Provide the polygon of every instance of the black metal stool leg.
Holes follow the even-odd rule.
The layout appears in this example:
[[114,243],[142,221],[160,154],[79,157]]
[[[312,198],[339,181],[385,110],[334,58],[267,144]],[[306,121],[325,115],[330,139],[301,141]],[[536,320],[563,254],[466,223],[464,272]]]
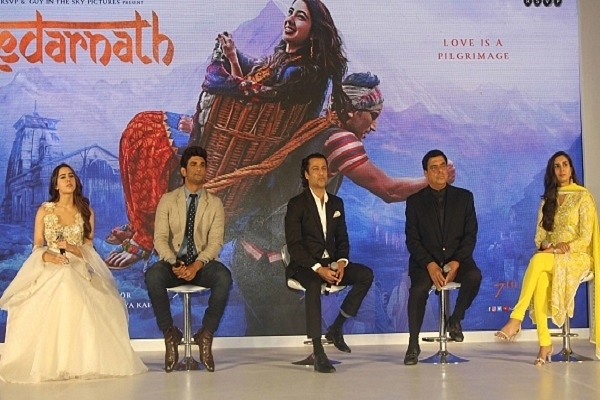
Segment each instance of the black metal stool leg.
[[586,357],[573,352],[572,350],[570,341],[571,337],[578,337],[578,334],[570,332],[570,321],[568,315],[562,328],[562,332],[557,334],[553,334],[550,336],[557,337],[563,337],[563,346],[561,350],[557,353],[551,356],[551,360],[554,362],[573,362],[594,361],[592,358]]
[[440,346],[439,351],[435,354],[421,361],[422,363],[445,364],[455,364],[470,361],[456,356],[447,351],[447,342],[452,340],[447,336],[446,327],[446,321],[449,310],[449,290],[441,290],[439,294],[440,299],[439,300],[439,337],[433,337],[423,338],[423,341],[432,342],[439,342]]
[[184,349],[184,358],[176,365],[175,369],[179,371],[186,370],[196,370],[201,369],[200,363],[193,358],[191,348],[192,348],[191,319],[191,310],[190,293],[182,293],[183,297],[183,315],[184,335],[183,339]]

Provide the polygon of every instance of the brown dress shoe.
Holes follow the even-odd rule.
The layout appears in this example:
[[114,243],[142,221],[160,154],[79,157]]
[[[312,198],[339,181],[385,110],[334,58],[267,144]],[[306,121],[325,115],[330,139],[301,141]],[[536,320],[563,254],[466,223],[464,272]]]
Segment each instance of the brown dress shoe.
[[212,349],[213,333],[207,329],[201,328],[193,337],[194,342],[199,346],[200,356],[200,360],[208,372],[214,372],[215,368],[214,361],[212,353]]
[[177,364],[179,358],[178,351],[178,347],[181,342],[183,336],[181,331],[175,326],[171,326],[164,331],[165,345],[166,349],[165,356],[165,371],[170,372],[174,369]]

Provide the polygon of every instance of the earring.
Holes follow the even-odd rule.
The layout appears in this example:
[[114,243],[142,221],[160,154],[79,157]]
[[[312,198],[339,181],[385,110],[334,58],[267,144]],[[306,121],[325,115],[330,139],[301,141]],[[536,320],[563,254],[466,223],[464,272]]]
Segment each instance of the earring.
[[311,37],[310,42],[310,58],[313,59],[314,57],[313,43],[313,39]]

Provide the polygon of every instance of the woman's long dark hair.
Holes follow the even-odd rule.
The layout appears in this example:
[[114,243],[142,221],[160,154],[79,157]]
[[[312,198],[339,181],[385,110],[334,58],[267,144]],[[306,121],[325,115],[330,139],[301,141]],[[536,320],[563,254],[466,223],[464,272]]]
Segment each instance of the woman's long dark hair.
[[[345,121],[347,117],[345,111],[351,103],[348,97],[342,90],[342,80],[347,72],[347,59],[344,53],[342,41],[329,11],[325,5],[319,0],[299,0],[305,3],[310,13],[312,23],[311,32],[311,39],[297,52],[302,55],[306,65],[313,68],[307,68],[307,73],[314,73],[331,79],[332,87],[332,109],[337,112],[339,118]],[[275,66],[285,63],[290,56],[285,52],[286,44],[283,40],[274,48],[274,54],[264,60],[259,64]]]
[[548,161],[544,178],[544,193],[542,197],[544,200],[544,204],[542,208],[542,215],[541,226],[547,231],[552,231],[554,227],[554,220],[558,205],[558,192],[559,186],[554,169],[555,160],[560,156],[564,156],[568,160],[572,173],[571,178],[573,183],[579,184],[571,157],[565,151],[557,151]]
[[58,202],[60,195],[59,191],[57,190],[58,176],[60,169],[64,167],[68,168],[73,172],[76,185],[73,195],[74,203],[80,213],[81,213],[84,224],[84,238],[91,240],[92,238],[92,231],[90,219],[91,217],[91,210],[89,204],[89,199],[83,196],[83,188],[79,178],[71,166],[65,163],[62,163],[55,168],[52,173],[49,188],[50,202]]
[[347,72],[347,59],[344,53],[342,40],[329,11],[325,5],[319,0],[302,0],[307,5],[312,17],[312,46],[316,64],[322,68],[331,79],[332,85],[332,109],[337,112],[339,118],[344,122],[347,116],[344,112],[351,103],[348,97],[342,89],[342,80]]

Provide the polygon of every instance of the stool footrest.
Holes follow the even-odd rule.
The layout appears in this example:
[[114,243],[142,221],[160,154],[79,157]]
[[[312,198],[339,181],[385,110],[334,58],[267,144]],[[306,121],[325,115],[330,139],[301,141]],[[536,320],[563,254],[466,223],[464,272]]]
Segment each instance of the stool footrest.
[[[328,345],[333,344],[333,341],[330,341],[323,337],[321,340],[322,344],[324,345]],[[307,339],[303,341],[304,345],[312,345],[312,341],[313,340]]]
[[561,332],[562,333],[551,333],[551,337],[572,337],[577,337],[580,335],[576,333],[571,333],[565,334]]
[[449,337],[441,337],[437,336],[439,337],[428,337],[422,338],[422,341],[427,342],[454,342],[455,340]]

